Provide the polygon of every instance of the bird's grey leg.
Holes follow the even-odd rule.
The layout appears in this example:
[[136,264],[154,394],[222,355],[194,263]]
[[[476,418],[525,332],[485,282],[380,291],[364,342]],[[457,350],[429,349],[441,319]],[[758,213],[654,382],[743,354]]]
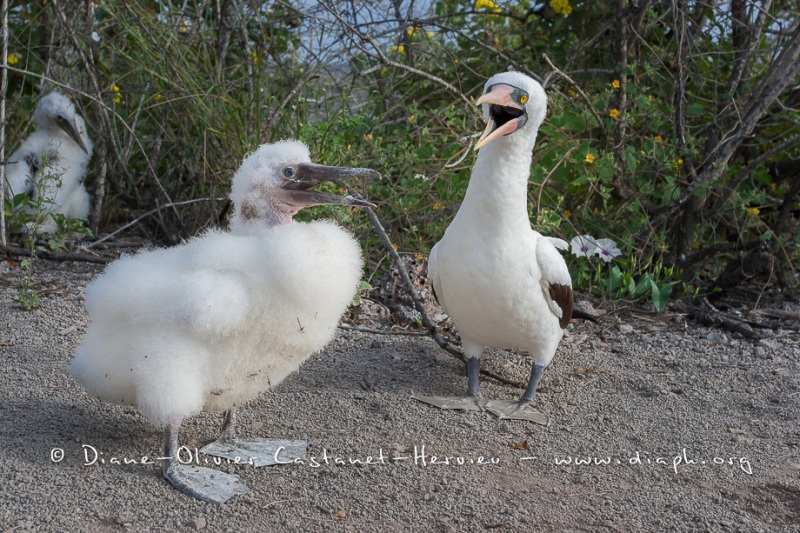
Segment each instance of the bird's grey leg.
[[163,461],[163,475],[175,488],[188,495],[209,503],[224,503],[236,495],[248,492],[248,488],[240,482],[238,477],[207,468],[193,466],[181,463],[178,458],[179,447],[178,440],[180,421],[172,421],[165,430],[165,457]]
[[480,394],[480,384],[479,380],[480,368],[480,356],[471,356],[466,358],[466,363],[468,379],[468,385],[467,396],[461,397],[432,396],[416,394],[412,392],[412,398],[428,404],[433,405],[442,409],[457,410],[482,411],[485,403]]
[[532,368],[528,385],[525,392],[518,401],[510,400],[494,400],[486,403],[486,410],[497,416],[501,419],[510,419],[531,421],[545,426],[549,425],[550,421],[549,417],[545,414],[533,407],[532,400],[536,392],[537,386],[544,370],[545,366],[538,363],[534,363]]
[[217,440],[220,441],[232,442],[236,440],[237,436],[236,425],[237,425],[236,416],[236,408],[233,408],[225,412],[225,416],[220,435]]
[[475,398],[480,398],[480,385],[479,381],[480,367],[480,357],[469,357],[466,361],[468,380],[468,394]]
[[528,385],[525,392],[521,398],[520,403],[530,402],[533,398],[535,394],[537,386],[545,368],[545,366],[538,363],[533,363]]
[[308,441],[291,440],[243,439],[238,436],[237,428],[236,409],[233,408],[225,413],[225,418],[220,435],[215,441],[210,443],[200,450],[202,453],[224,458],[239,464],[251,465],[255,467],[294,462],[305,457],[308,445]]

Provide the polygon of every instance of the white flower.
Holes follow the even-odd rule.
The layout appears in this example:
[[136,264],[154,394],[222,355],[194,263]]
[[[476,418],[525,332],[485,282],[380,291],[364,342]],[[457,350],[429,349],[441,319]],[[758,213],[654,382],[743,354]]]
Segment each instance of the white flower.
[[101,40],[100,34],[95,31],[93,31],[91,35],[91,38],[96,42],[100,42]]
[[621,250],[617,246],[616,242],[611,239],[604,238],[595,240],[596,249],[593,251],[605,262],[609,262],[614,258],[622,254]]
[[597,241],[590,235],[575,236],[570,242],[571,250],[572,254],[578,257],[588,257],[596,253],[597,247]]

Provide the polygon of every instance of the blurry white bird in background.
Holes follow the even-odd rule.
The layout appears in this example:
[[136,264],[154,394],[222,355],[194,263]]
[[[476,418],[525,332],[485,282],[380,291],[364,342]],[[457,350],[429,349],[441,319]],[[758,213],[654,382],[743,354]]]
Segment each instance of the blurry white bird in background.
[[[468,396],[456,398],[414,395],[416,399],[446,409],[487,410],[500,417],[534,421],[546,425],[550,418],[533,408],[531,403],[543,371],[552,359],[573,312],[573,296],[569,271],[557,248],[567,249],[568,245],[563,240],[543,236],[531,228],[527,206],[527,189],[534,145],[539,127],[545,118],[547,98],[541,85],[524,74],[508,72],[495,75],[487,81],[483,95],[478,99],[488,125],[475,147],[480,149],[464,200],[456,216],[430,254],[429,273],[437,298],[443,309],[453,320],[461,336],[467,358]],[[527,389],[519,401],[486,401],[480,396],[479,377],[480,358],[486,346],[527,350],[533,358],[533,364]]]
[[90,393],[112,403],[137,406],[155,426],[166,426],[164,475],[177,489],[208,502],[222,502],[248,489],[235,476],[212,470],[177,463],[178,433],[183,419],[200,411],[227,411],[221,437],[202,451],[256,465],[274,464],[278,446],[285,446],[281,461],[305,455],[306,441],[241,440],[236,435],[235,408],[275,386],[333,338],[339,320],[355,294],[362,271],[361,249],[351,234],[330,221],[298,222],[291,219],[302,207],[325,204],[368,206],[366,201],[307,190],[325,180],[352,177],[380,177],[375,170],[333,167],[311,164],[307,146],[294,140],[261,146],[243,162],[233,178],[231,197],[234,207],[230,232],[213,230],[174,248],[144,252],[118,260],[86,288],[86,302],[91,322],[71,368]]
[[[62,214],[69,218],[87,219],[90,208],[90,199],[83,182],[92,153],[93,146],[82,117],[76,113],[74,104],[60,92],[52,92],[39,100],[34,113],[34,121],[39,128],[28,137],[10,157],[7,169],[7,189],[11,197],[25,193],[33,203],[41,198],[44,209],[52,213]],[[38,230],[44,232],[56,231],[55,221],[49,216],[39,226]]]

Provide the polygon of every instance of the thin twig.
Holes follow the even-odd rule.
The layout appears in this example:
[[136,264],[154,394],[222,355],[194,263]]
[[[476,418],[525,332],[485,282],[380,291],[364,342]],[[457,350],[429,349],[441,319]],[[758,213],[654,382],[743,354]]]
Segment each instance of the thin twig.
[[[380,62],[379,64],[360,72],[361,75],[366,75],[380,68],[380,64],[384,65],[403,70],[417,75],[442,86],[457,96],[471,108],[474,104],[461,91],[451,84],[439,77],[413,67],[395,61],[388,58],[373,39],[368,35],[364,34],[344,20],[340,14],[337,7],[333,4],[323,3],[323,7],[330,12],[347,32],[356,36],[363,41],[368,42],[372,47],[377,55]],[[354,39],[354,44],[365,53],[369,53],[365,46]]]
[[54,253],[46,251],[34,251],[24,248],[18,248],[5,245],[0,245],[0,252],[4,252],[7,256],[24,257],[41,258],[53,261],[66,261],[85,262],[101,264],[106,264],[114,260],[114,258],[109,258],[97,255],[77,253]]
[[111,238],[144,219],[154,214],[159,213],[163,210],[169,208],[173,208],[194,203],[209,201],[220,201],[225,199],[223,198],[201,198],[184,201],[175,202],[161,206],[159,206],[147,212],[109,234],[108,234],[84,247],[87,249],[91,248]]
[[[428,333],[441,348],[466,364],[466,357],[460,349],[444,337],[428,316],[424,303],[419,296],[406,270],[402,264],[400,257],[377,216],[371,208],[364,207],[368,217],[385,247],[391,256],[403,282],[411,296],[415,309],[419,312],[423,326],[427,329]],[[486,369],[481,369],[479,373],[505,384],[520,388],[526,388],[522,383],[509,379]],[[334,180],[335,184],[344,189],[352,196],[357,199],[364,199],[357,191],[341,180]]]
[[428,334],[424,332],[419,332],[400,330],[383,330],[367,328],[356,326],[351,326],[344,324],[340,324],[338,327],[345,330],[364,333],[401,336],[427,336]]
[[543,57],[553,71],[559,76],[571,84],[575,89],[579,96],[583,99],[586,104],[586,106],[595,118],[605,137],[606,133],[605,126],[603,121],[599,115],[595,110],[593,105],[589,97],[571,77],[556,67],[547,55],[543,53]]

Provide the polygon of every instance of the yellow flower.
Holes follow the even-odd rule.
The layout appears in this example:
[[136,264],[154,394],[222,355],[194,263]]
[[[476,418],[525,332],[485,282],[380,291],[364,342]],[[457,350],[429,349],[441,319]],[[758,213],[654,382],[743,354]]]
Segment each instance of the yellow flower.
[[444,207],[439,202],[435,202],[433,205],[433,209],[436,210],[442,209]]
[[667,245],[663,243],[661,245],[660,243],[660,248],[662,251],[666,251],[667,249]]
[[568,0],[550,0],[550,7],[558,14],[569,15],[572,11],[572,6],[570,5]]
[[777,186],[777,183],[773,182],[769,184],[771,185],[770,186],[771,190],[776,190]]
[[112,104],[113,103],[121,103],[121,99],[120,88],[115,84],[111,84],[110,89],[114,94],[113,95],[111,99]]
[[568,96],[573,97],[577,94],[573,87],[569,87],[566,92]]
[[591,164],[594,162],[595,158],[596,157],[592,154],[587,154],[585,160],[586,163]]
[[416,27],[414,26],[412,26],[407,29],[407,34],[409,37],[413,37],[413,36],[416,31]]
[[752,208],[747,209],[747,212],[755,216],[759,215],[760,212],[759,208],[754,207]]
[[394,52],[398,52],[396,53],[402,54],[405,52],[405,48],[404,45],[395,45],[391,47],[391,51]]
[[392,243],[392,247],[397,251],[398,249],[398,245],[394,243]]
[[649,96],[647,97],[650,102],[652,102],[654,97],[653,97],[652,93],[651,95],[647,95]]
[[658,143],[662,142],[663,138],[659,135],[656,135],[655,138],[655,142]]
[[386,76],[388,73],[388,69],[385,67],[383,67],[380,72],[381,76]]
[[620,88],[620,84],[619,80],[614,80],[612,83],[612,87],[616,89],[618,89]]
[[676,165],[680,165],[679,166],[684,164],[684,160],[682,159],[678,159],[676,163],[678,164]]
[[569,209],[565,209],[563,213],[564,217],[568,219],[571,218],[572,214],[572,213]]
[[12,66],[17,65],[21,58],[22,58],[21,54],[17,53],[13,53],[8,55],[7,60],[8,65]]
[[407,121],[410,123],[414,121],[415,119],[415,115],[412,115],[408,117]]
[[612,109],[611,109],[609,113],[610,117],[615,118],[617,118],[618,117],[620,113],[618,109],[614,108]]
[[155,96],[156,103],[157,102],[162,102],[165,98],[161,93],[157,93]]
[[433,34],[435,33],[430,31],[426,33],[427,37],[429,38],[433,38],[435,34]]
[[364,134],[363,138],[366,140],[372,140],[373,138],[373,134],[369,133],[365,134]]
[[476,0],[475,5],[475,9],[484,9],[484,8],[496,13],[500,11],[499,7],[496,3],[491,0]]
[[417,253],[415,256],[416,259],[418,260],[422,260],[424,256],[420,253]]

